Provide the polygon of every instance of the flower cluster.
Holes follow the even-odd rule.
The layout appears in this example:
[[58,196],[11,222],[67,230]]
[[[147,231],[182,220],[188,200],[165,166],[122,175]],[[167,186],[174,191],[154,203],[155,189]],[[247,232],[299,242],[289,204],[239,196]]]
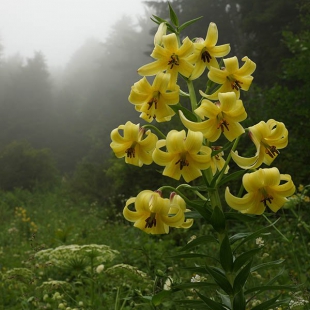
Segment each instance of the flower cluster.
[[[141,67],[136,71],[143,77],[132,86],[128,99],[140,113],[140,117],[148,123],[155,121],[161,123],[171,120],[177,114],[185,129],[169,131],[166,135],[150,123],[142,126],[128,122],[112,131],[110,146],[118,158],[124,157],[126,162],[137,166],[148,165],[153,162],[163,167],[162,175],[178,180],[183,179],[187,184],[201,177],[207,187],[216,189],[224,175],[228,173],[230,158],[242,169],[247,170],[243,177],[243,188],[248,192],[242,197],[232,195],[228,186],[225,192],[225,200],[230,207],[243,213],[254,214],[262,214],[267,207],[274,212],[278,211],[295,191],[295,187],[289,175],[280,174],[278,168],[261,168],[263,164],[269,166],[279,154],[279,149],[286,147],[288,140],[288,132],[284,124],[272,119],[246,128],[240,123],[248,117],[241,99],[241,92],[248,91],[253,80],[252,75],[256,68],[256,64],[246,56],[241,59],[244,64],[240,65],[237,57],[226,57],[230,52],[230,44],[217,45],[218,31],[216,23],[210,22],[205,39],[201,38],[192,39],[185,37],[181,43],[178,28],[174,28],[168,23],[155,18],[159,26],[154,38],[154,48],[151,54],[153,61]],[[134,222],[134,226],[148,233],[161,234],[169,232],[169,227],[182,228],[189,228],[194,221],[186,218],[188,200],[185,195],[177,190],[171,193],[170,199],[162,197],[162,188],[158,190],[145,190],[127,201],[123,213],[127,220]],[[236,150],[239,138],[247,132],[256,149],[255,155],[249,158],[240,156]],[[200,90],[201,99],[197,100],[193,82],[204,74],[208,75],[209,80],[205,90]],[[190,99],[191,110],[186,109],[180,102],[180,94]],[[187,83],[188,93],[182,90],[179,81],[181,77]],[[219,138],[228,140],[226,149],[219,143]],[[228,147],[232,147],[226,160],[224,152]],[[218,204],[210,199],[212,209]],[[146,128],[150,128],[160,135],[160,139],[151,130]],[[153,81],[149,82],[148,77],[153,77]],[[201,199],[208,201],[207,197]],[[201,198],[202,194],[196,194]],[[133,204],[134,210],[130,209]]]

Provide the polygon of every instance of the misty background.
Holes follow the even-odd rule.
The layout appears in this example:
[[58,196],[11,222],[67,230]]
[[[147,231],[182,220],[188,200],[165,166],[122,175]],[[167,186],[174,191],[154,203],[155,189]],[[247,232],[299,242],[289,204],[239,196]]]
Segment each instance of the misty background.
[[[0,189],[10,190],[16,187],[29,188],[44,184],[50,186],[60,180],[70,185],[70,189],[80,195],[89,195],[98,200],[106,199],[107,193],[129,195],[133,192],[132,181],[138,179],[137,190],[140,184],[154,186],[162,181],[161,175],[156,172],[143,172],[138,168],[125,166],[122,160],[116,160],[109,147],[111,130],[128,121],[144,123],[127,99],[132,85],[141,78],[136,72],[141,65],[151,62],[154,35],[157,27],[149,18],[154,14],[168,20],[169,14],[167,2],[163,1],[77,1],[73,10],[72,1],[54,2],[63,4],[61,11],[52,1],[17,1],[21,6],[14,7],[23,22],[12,27],[21,39],[7,48],[5,42],[11,42],[5,23],[0,25]],[[240,59],[245,55],[257,63],[252,89],[243,96],[250,122],[267,121],[270,117],[284,122],[290,131],[292,146],[283,152],[282,159],[277,163],[300,182],[309,180],[309,156],[305,148],[309,148],[309,124],[307,120],[309,113],[306,98],[309,87],[304,87],[304,94],[300,89],[300,80],[304,81],[302,65],[297,75],[284,66],[288,59],[297,59],[298,47],[290,48],[297,38],[284,37],[285,32],[300,37],[308,27],[309,13],[306,0],[291,1],[283,0],[268,1],[264,0],[177,0],[170,2],[177,13],[181,23],[200,16],[204,18],[187,28],[184,34],[190,37],[205,37],[208,26],[211,21],[217,24],[219,31],[219,44],[230,43],[233,51],[226,57],[236,56]],[[26,14],[31,14],[39,3],[49,11],[58,14],[59,19],[36,17],[30,33],[42,29],[46,31],[41,49],[34,43],[36,36],[27,39]],[[66,30],[65,23],[74,21],[81,20],[74,33]],[[113,17],[113,21],[106,19],[103,13],[113,2],[117,6],[108,15]],[[49,31],[57,27],[61,41],[54,40]],[[92,28],[83,29],[83,19],[93,20]],[[8,2],[1,1],[0,6],[4,9]],[[87,8],[78,4],[87,2]],[[294,100],[297,91],[300,98]],[[64,23],[63,30],[58,26]],[[103,18],[99,20],[101,10]],[[286,92],[286,97],[280,97]]]

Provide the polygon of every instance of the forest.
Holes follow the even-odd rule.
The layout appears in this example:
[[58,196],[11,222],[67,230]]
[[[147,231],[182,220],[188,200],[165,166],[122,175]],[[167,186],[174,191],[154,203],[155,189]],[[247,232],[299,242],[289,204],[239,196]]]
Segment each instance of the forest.
[[[106,41],[89,38],[73,55],[65,68],[49,68],[43,51],[35,51],[32,57],[25,59],[19,54],[4,57],[0,37],[0,166],[1,280],[0,309],[48,309],[47,304],[53,309],[128,309],[136,308],[145,309],[180,309],[169,299],[149,307],[141,296],[151,293],[143,291],[142,282],[133,275],[123,275],[129,284],[118,283],[111,270],[105,276],[109,283],[102,284],[105,277],[82,274],[82,266],[77,266],[73,273],[48,271],[46,279],[60,276],[74,286],[75,293],[70,295],[64,287],[58,289],[62,297],[57,301],[56,295],[38,288],[41,280],[25,281],[21,284],[7,284],[7,274],[9,270],[27,268],[40,277],[40,271],[26,258],[39,251],[36,246],[43,243],[48,249],[73,244],[80,247],[93,244],[104,244],[111,247],[104,255],[110,255],[104,264],[132,264],[157,280],[155,287],[163,286],[171,270],[166,266],[173,263],[167,254],[172,246],[185,246],[188,235],[178,231],[159,239],[153,236],[149,239],[121,217],[126,200],[147,188],[156,189],[163,185],[176,186],[176,181],[161,175],[156,164],[140,167],[129,165],[117,158],[111,149],[111,131],[129,120],[142,126],[147,124],[128,100],[132,85],[140,79],[137,69],[151,60],[154,36],[158,27],[150,18],[151,11],[166,21],[172,18],[167,2],[145,1],[145,14],[136,26],[127,15],[116,21]],[[280,234],[273,230],[269,245],[271,256],[286,259],[289,273],[281,276],[281,282],[290,281],[302,285],[300,290],[304,300],[310,300],[310,274],[309,251],[310,235],[308,186],[310,182],[310,111],[309,107],[310,89],[309,71],[310,45],[310,6],[307,0],[288,1],[284,0],[173,0],[169,1],[181,24],[199,17],[203,17],[183,30],[181,39],[200,37],[204,38],[209,24],[213,22],[217,25],[219,36],[218,45],[230,43],[231,51],[226,57],[236,56],[240,59],[247,55],[256,65],[253,84],[242,96],[247,113],[245,126],[272,118],[284,123],[289,132],[288,145],[274,161],[275,167],[292,177],[300,200],[294,209],[282,210],[283,222],[279,221]],[[246,155],[254,154],[256,149],[247,147],[245,138],[241,137],[239,152]],[[308,309],[308,302],[298,306],[260,308],[252,303],[252,309]],[[191,234],[207,233],[210,229],[198,221]],[[195,84],[196,90],[205,88],[207,73]],[[166,132],[176,125],[173,117],[171,122],[160,124]],[[183,309],[213,309],[205,300],[207,307],[189,307]],[[266,221],[259,221],[257,228],[269,225]],[[145,287],[150,287],[151,280],[143,279]],[[280,241],[282,233],[289,242]],[[13,276],[16,281],[25,275]],[[238,232],[239,223],[233,227]],[[59,307],[63,299],[64,308]]]

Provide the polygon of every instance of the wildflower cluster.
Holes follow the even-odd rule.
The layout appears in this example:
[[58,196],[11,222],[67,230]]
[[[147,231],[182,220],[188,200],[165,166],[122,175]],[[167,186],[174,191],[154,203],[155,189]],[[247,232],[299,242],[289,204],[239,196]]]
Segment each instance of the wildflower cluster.
[[30,233],[36,233],[38,229],[37,224],[36,226],[35,222],[31,221],[31,218],[28,216],[27,211],[25,208],[21,207],[16,207],[15,210],[15,216],[16,220],[20,221],[23,225],[27,225],[27,231],[28,229]]
[[[288,144],[288,131],[283,123],[272,119],[245,128],[241,123],[248,118],[241,96],[243,91],[248,91],[252,83],[256,64],[246,56],[241,59],[242,65],[236,56],[228,57],[230,50],[230,44],[217,45],[218,37],[218,30],[215,23],[210,23],[205,38],[190,39],[186,37],[180,42],[180,32],[196,20],[180,25],[177,17],[169,3],[171,23],[153,15],[153,21],[159,26],[154,38],[154,48],[151,54],[153,61],[139,68],[138,73],[143,77],[132,86],[128,100],[134,105],[140,116],[147,124],[141,126],[128,121],[125,125],[121,125],[111,133],[111,147],[117,158],[125,158],[126,163],[138,166],[148,165],[153,162],[163,168],[162,174],[176,180],[184,179],[184,183],[175,188],[164,185],[157,189],[145,189],[136,196],[127,200],[123,214],[128,221],[134,222],[134,226],[150,234],[163,234],[169,232],[169,227],[180,228],[189,228],[194,224],[191,215],[202,218],[211,225],[218,234],[219,256],[214,259],[220,262],[220,267],[206,267],[207,272],[221,289],[220,299],[223,307],[215,306],[214,300],[202,295],[197,294],[210,309],[245,309],[246,305],[244,286],[251,267],[254,252],[244,252],[239,261],[231,245],[238,240],[244,242],[245,234],[228,237],[226,221],[233,213],[235,218],[241,222],[251,217],[242,217],[243,214],[260,215],[269,210],[276,212],[288,201],[288,197],[294,194],[295,187],[289,174],[281,174],[276,167],[268,167]],[[241,156],[237,150],[240,137],[246,133],[256,150],[255,154],[250,157]],[[172,129],[166,134],[151,122],[164,123],[178,116],[183,129],[179,130]],[[207,75],[208,81],[204,89],[199,89],[199,99],[193,83],[203,75]],[[228,183],[242,177],[242,184],[238,194],[234,195]],[[203,243],[200,237],[186,245],[187,250]],[[229,164],[231,160],[241,169],[229,175]],[[182,90],[180,80],[186,82],[187,90]],[[224,195],[225,203],[222,202],[220,191],[224,187]],[[198,282],[198,273],[192,279],[192,283]],[[180,95],[189,100],[185,103],[181,102]],[[169,191],[169,198],[164,198],[164,191]],[[251,238],[261,241],[256,233]],[[260,241],[258,250],[264,245]]]

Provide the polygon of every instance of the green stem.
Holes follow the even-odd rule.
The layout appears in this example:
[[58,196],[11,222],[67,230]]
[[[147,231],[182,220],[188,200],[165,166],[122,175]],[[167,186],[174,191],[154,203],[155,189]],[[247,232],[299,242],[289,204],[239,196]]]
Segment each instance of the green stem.
[[290,242],[277,228],[277,227],[273,225],[275,224],[271,222],[268,217],[265,216],[267,215],[263,214],[263,217],[267,220],[269,224],[271,224],[276,231],[282,236],[285,241]]
[[192,80],[187,79],[187,81],[186,79],[187,85],[189,92],[190,99],[192,112],[194,112],[194,111],[197,107],[197,100],[195,91],[194,86]]
[[231,159],[231,152],[235,151],[239,142],[241,136],[240,136],[238,137],[237,137],[227,157],[224,165],[221,171],[219,176],[216,181],[215,186],[216,187],[217,187],[221,180],[229,163]]
[[156,126],[149,124],[145,124],[147,125],[143,125],[142,128],[148,128],[152,129],[158,133],[158,135],[164,139],[166,139],[166,135],[164,135]]

